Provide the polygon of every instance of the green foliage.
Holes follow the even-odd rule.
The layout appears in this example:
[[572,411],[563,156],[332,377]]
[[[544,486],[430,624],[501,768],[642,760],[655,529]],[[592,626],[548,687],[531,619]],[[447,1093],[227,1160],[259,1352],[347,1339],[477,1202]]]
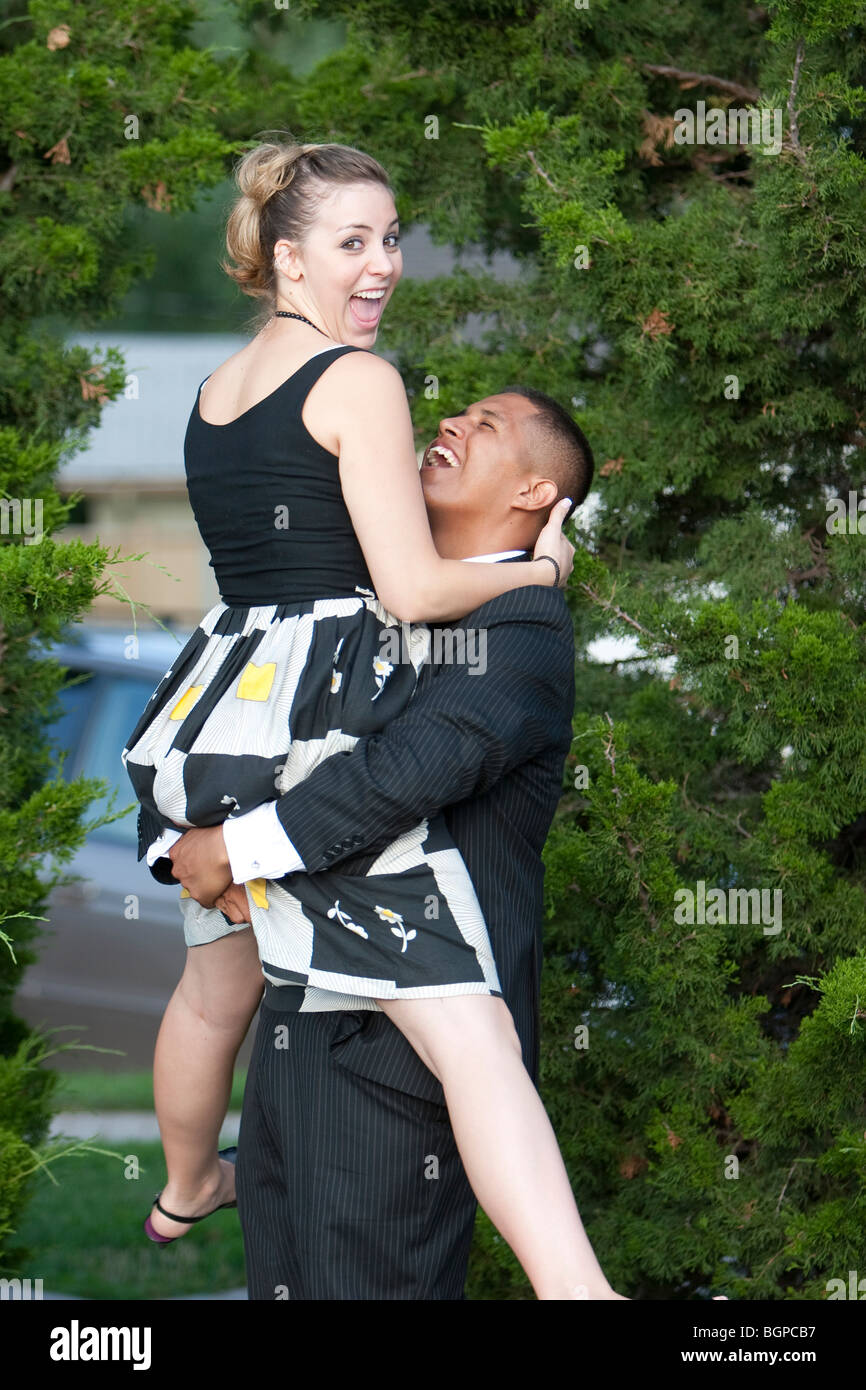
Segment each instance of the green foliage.
[[[827,499],[865,493],[862,336],[866,322],[866,116],[863,0],[778,0],[763,10],[739,0],[724,13],[702,0],[667,6],[432,0],[304,0],[292,14],[347,25],[347,44],[301,80],[269,52],[194,48],[192,5],[30,1],[24,20],[0,29],[0,492],[44,501],[45,538],[37,545],[6,534],[0,547],[0,860],[10,883],[0,927],[26,962],[45,894],[41,860],[72,851],[93,788],[60,783],[36,727],[52,707],[59,679],[34,644],[83,612],[117,557],[56,538],[66,514],[50,480],[123,386],[123,364],[110,348],[96,362],[33,320],[62,311],[83,327],[114,311],[153,257],[128,231],[135,216],[191,209],[257,131],[279,127],[305,140],[339,140],[369,150],[390,169],[404,224],[423,219],[440,242],[512,253],[513,278],[474,273],[400,286],[380,339],[400,364],[422,434],[469,401],[520,379],[569,403],[596,450],[599,504],[585,525],[568,596],[580,654],[575,734],[559,815],[547,848],[542,1086],[590,1233],[612,1282],[634,1297],[824,1298],[828,1280],[859,1266],[864,1230],[863,1050],[866,830],[866,545],[856,525],[830,533]],[[676,143],[674,113],[699,99],[720,108],[755,105],[781,113],[782,149]],[[29,1115],[14,1110],[0,1074],[0,1232],[12,1229],[50,1101],[34,1090]],[[527,1284],[509,1251],[482,1219],[469,1286],[475,1297],[526,1298]],[[690,922],[680,907],[700,887],[782,896],[774,925],[727,909]],[[0,1064],[13,1069],[27,1032],[0,1002]],[[281,22],[264,0],[239,0],[240,23],[273,29]],[[634,650],[601,663],[587,656],[595,638],[629,638]],[[21,970],[0,940],[0,1000],[6,1000]],[[481,344],[465,340],[469,322],[481,324]],[[69,43],[48,40],[65,23]]]
[[[859,1266],[863,1245],[866,862],[866,544],[856,522],[830,533],[828,498],[866,497],[863,328],[866,317],[866,9],[861,0],[779,0],[765,10],[737,2],[724,13],[700,0],[671,7],[504,3],[406,5],[395,0],[309,0],[304,12],[348,22],[349,44],[309,76],[298,108],[316,129],[373,151],[392,173],[403,220],[422,219],[456,248],[470,241],[517,257],[514,277],[468,272],[399,287],[381,334],[403,371],[421,437],[470,401],[520,379],[569,403],[596,451],[598,505],[584,525],[569,593],[579,651],[577,712],[561,808],[546,850],[543,1088],[591,1235],[614,1285],[635,1297],[824,1298],[828,1280]],[[782,146],[678,144],[675,113],[700,99],[709,107],[779,110]],[[481,1220],[470,1276],[475,1297],[527,1298],[527,1284],[509,1252]],[[727,894],[725,911],[689,923],[678,906],[701,885]],[[587,646],[600,636],[629,639],[633,650],[604,663],[588,659]],[[741,910],[763,894],[779,918]],[[468,322],[481,324],[481,343],[465,341]]]
[[[10,1000],[34,954],[48,893],[66,878],[64,867],[85,839],[87,808],[103,786],[91,780],[64,781],[50,737],[64,673],[41,647],[83,616],[97,594],[123,594],[113,569],[122,557],[97,544],[63,540],[62,529],[76,499],[61,499],[54,484],[59,465],[84,446],[105,402],[117,398],[126,383],[123,359],[115,347],[96,354],[64,342],[66,324],[86,327],[114,314],[129,286],[152,266],[152,255],[129,235],[130,216],[145,208],[163,216],[193,207],[202,191],[223,182],[241,145],[231,122],[247,120],[251,105],[263,98],[256,58],[243,52],[201,50],[189,41],[198,10],[180,0],[159,0],[143,9],[127,0],[105,7],[90,0],[32,0],[0,27],[0,512],[0,877],[4,889],[0,927],[0,1266],[13,1271],[23,1254],[9,1244],[35,1173],[67,1149],[45,1146],[55,1075],[45,1066],[50,1049],[13,1014]],[[271,74],[271,92],[279,90],[280,74]]]

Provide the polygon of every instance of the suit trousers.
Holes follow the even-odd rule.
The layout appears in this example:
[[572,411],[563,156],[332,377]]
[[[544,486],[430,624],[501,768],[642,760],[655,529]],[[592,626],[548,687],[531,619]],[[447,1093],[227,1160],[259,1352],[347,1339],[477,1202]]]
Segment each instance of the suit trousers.
[[244,1098],[237,1155],[237,1198],[245,1249],[250,1300],[462,1300],[477,1202],[466,1177],[444,1106],[355,1073],[341,1059],[341,1020],[357,1018],[333,1012],[284,1012],[262,1005]]

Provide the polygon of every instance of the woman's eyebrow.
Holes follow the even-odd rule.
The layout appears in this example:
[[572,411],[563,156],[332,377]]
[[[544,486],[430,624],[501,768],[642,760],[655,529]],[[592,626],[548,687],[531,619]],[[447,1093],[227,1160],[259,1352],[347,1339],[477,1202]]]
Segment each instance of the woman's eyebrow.
[[[364,230],[373,231],[374,229],[366,224],[347,224],[346,226],[338,228],[337,233],[345,230]],[[388,224],[389,228],[399,221],[399,217],[396,217]]]

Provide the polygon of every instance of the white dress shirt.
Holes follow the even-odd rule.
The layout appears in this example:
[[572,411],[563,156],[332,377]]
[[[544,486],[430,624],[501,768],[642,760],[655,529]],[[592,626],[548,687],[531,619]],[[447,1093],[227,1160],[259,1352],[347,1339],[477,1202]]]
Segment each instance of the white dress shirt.
[[[258,878],[276,880],[287,874],[306,870],[304,863],[282,826],[276,811],[276,801],[271,800],[242,815],[227,818],[221,825],[234,883],[240,884]],[[165,855],[184,832],[167,828],[147,850],[146,861],[150,867],[158,857]],[[527,553],[520,549],[465,558],[473,562],[495,562]]]

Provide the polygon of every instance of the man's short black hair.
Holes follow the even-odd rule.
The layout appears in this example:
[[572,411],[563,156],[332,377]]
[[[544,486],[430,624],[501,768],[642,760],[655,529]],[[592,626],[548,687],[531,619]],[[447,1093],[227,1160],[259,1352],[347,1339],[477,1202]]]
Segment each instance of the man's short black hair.
[[544,465],[558,486],[558,498],[569,496],[573,504],[566,520],[586,498],[590,490],[594,472],[594,459],[590,445],[583,432],[568,412],[556,399],[535,388],[511,384],[495,394],[514,394],[526,398],[535,406],[538,418],[533,420],[533,426],[544,432],[546,445]]

